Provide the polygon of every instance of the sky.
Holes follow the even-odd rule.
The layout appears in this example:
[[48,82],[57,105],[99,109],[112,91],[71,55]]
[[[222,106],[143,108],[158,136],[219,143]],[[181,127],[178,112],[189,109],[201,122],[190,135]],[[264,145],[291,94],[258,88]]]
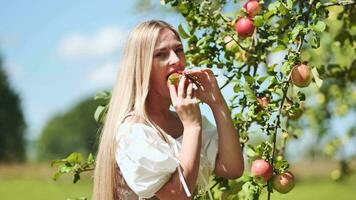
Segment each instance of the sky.
[[63,0],[59,1],[37,0],[28,0],[24,1],[14,0],[0,0],[0,53],[4,61],[3,65],[8,75],[10,83],[21,98],[28,129],[27,138],[32,139],[37,138],[47,121],[59,112],[65,112],[72,106],[87,97],[93,96],[96,92],[112,87],[116,74],[122,46],[130,30],[136,25],[142,21],[155,18],[165,20],[177,27],[179,15],[175,14],[168,14],[164,12],[156,12],[152,14],[139,13],[135,8],[135,1],[108,0],[104,1],[89,1],[79,0],[75,1]]
[[[170,8],[159,4],[159,1],[154,1],[155,10],[147,12],[140,12],[135,5],[137,0],[130,1],[112,0],[99,1],[95,0],[89,1],[79,0],[75,1],[63,0],[59,1],[37,0],[28,0],[24,1],[14,0],[0,0],[0,54],[3,60],[3,66],[8,75],[11,86],[20,95],[27,125],[26,137],[31,141],[36,140],[47,122],[56,114],[67,111],[77,103],[88,97],[93,97],[96,92],[107,89],[111,89],[115,81],[122,48],[129,32],[140,22],[151,19],[162,19],[176,27],[184,21],[178,14],[166,12]],[[209,108],[203,105],[202,113],[214,124],[213,117]],[[230,95],[231,88],[227,87],[223,91],[227,100]],[[218,82],[224,82],[220,78]]]

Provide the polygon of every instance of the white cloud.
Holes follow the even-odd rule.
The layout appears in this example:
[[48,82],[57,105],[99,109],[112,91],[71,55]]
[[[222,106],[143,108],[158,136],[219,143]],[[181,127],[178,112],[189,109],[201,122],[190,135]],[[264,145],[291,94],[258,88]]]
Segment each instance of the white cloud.
[[114,84],[118,70],[118,63],[112,62],[108,62],[98,67],[91,71],[91,72],[87,78],[91,85],[94,85],[99,88],[102,87],[106,87]]
[[95,33],[91,35],[86,34],[82,33],[73,33],[63,38],[60,42],[58,48],[58,52],[61,57],[72,59],[93,58],[101,57],[110,55],[120,49],[128,33],[124,29],[117,27],[111,26],[109,27],[105,27],[100,29]]

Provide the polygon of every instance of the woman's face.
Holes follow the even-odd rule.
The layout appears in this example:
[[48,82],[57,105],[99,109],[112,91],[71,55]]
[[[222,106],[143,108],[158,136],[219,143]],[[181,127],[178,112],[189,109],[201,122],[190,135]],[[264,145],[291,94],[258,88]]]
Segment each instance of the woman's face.
[[168,76],[174,72],[184,70],[186,64],[184,52],[182,44],[178,37],[170,29],[164,28],[160,32],[155,45],[155,51],[154,49],[152,68],[150,80],[151,88],[152,92],[164,97],[169,97],[169,91],[167,83]]

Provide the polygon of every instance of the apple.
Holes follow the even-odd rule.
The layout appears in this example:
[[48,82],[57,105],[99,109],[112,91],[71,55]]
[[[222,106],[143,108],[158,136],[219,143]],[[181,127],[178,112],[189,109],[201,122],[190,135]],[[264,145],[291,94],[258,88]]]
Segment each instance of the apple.
[[262,9],[261,6],[257,0],[250,0],[246,2],[243,7],[245,8],[247,13],[249,17],[253,17],[258,14],[261,13]]
[[304,64],[299,64],[294,66],[291,72],[291,79],[294,85],[298,86],[299,87],[306,87],[311,83],[312,79],[312,75],[310,67]]
[[237,52],[239,49],[237,42],[230,36],[225,36],[224,38],[225,48],[227,51],[232,52]]
[[256,182],[263,184],[264,184],[272,177],[273,173],[273,169],[271,165],[266,161],[262,159],[258,159],[260,160],[256,160],[252,163],[251,170],[251,174],[254,178]]
[[[179,82],[182,77],[183,76],[184,76],[191,81],[198,87],[202,85],[201,84],[200,81],[199,81],[197,76],[187,73],[186,73],[183,71],[178,71],[173,73],[168,76],[168,80],[169,84],[177,86]],[[186,85],[188,85],[188,82],[186,82]]]
[[267,107],[269,103],[269,99],[268,98],[264,96],[265,97],[258,97],[256,98],[257,102],[257,103],[260,107],[264,109],[267,108]]
[[299,107],[291,108],[293,109],[288,110],[287,115],[290,120],[298,120],[302,115],[305,109],[304,103],[303,101],[299,103]]
[[287,193],[292,190],[295,185],[295,180],[294,176],[291,172],[287,171],[286,172],[276,175],[273,177],[272,182],[273,188],[280,193],[284,194]]
[[287,115],[290,120],[297,120],[301,117],[303,113],[303,109],[301,108],[297,108],[294,110],[288,111]]
[[175,73],[170,74],[168,78],[169,83],[172,85],[176,85],[178,84],[180,79],[182,75],[182,73],[175,72]]
[[235,25],[235,29],[239,36],[243,38],[252,36],[254,32],[255,28],[255,26],[250,18],[246,17],[241,17],[243,18],[238,19],[237,23]]

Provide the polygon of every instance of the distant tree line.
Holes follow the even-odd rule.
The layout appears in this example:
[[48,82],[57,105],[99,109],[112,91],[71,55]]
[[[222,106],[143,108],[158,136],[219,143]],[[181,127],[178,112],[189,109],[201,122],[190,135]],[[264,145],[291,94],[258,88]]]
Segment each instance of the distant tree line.
[[42,132],[38,141],[38,160],[42,161],[55,159],[61,157],[65,157],[72,152],[79,152],[85,154],[96,152],[97,146],[97,133],[99,130],[99,124],[94,119],[93,114],[98,104],[93,98],[87,98],[76,105],[67,111],[56,115],[48,121]]
[[21,106],[21,100],[18,94],[11,87],[6,73],[2,65],[4,65],[0,56],[0,163],[13,162],[20,162],[25,161],[25,132],[26,126],[24,117],[23,112]]

